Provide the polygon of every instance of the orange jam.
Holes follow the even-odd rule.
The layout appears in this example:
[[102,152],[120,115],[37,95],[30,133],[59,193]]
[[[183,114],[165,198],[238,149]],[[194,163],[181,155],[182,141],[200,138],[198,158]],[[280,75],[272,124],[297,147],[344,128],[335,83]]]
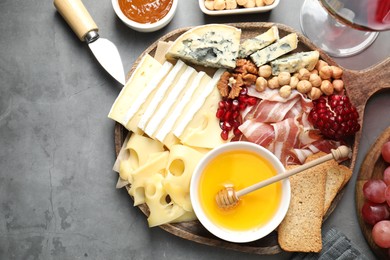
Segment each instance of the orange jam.
[[172,5],[173,0],[118,0],[119,6],[122,11],[127,18],[136,22],[145,24],[157,22],[167,15]]
[[206,216],[215,224],[221,227],[231,230],[244,231],[260,227],[268,223],[276,213],[281,201],[282,191],[282,183],[278,182],[265,187],[241,197],[237,206],[231,209],[222,209],[218,207],[215,199],[217,192],[229,185],[233,185],[236,191],[242,189],[258,182],[269,178],[277,174],[276,169],[266,160],[257,154],[252,152],[244,151],[229,151],[216,156],[205,168],[200,178],[199,189],[200,202],[204,211]]

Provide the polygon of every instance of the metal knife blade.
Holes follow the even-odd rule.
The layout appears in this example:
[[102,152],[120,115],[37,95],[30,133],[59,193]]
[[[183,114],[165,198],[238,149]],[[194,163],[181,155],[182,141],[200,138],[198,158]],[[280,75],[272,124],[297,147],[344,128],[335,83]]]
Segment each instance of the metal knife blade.
[[101,65],[119,82],[123,85],[125,84],[125,75],[122,62],[118,51],[115,45],[107,39],[100,38],[98,32],[98,27],[81,1],[82,0],[54,0],[54,5],[58,11],[76,34],[81,41],[87,42],[91,50]]

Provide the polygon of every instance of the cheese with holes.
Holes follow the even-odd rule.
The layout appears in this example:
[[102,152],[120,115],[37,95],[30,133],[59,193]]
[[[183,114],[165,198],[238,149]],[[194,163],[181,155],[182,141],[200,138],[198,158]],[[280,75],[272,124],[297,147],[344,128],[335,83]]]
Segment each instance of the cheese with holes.
[[161,143],[149,138],[136,134],[132,134],[127,143],[124,149],[125,153],[122,157],[120,163],[119,174],[121,179],[126,180],[131,183],[132,181],[132,172],[139,167],[145,164],[151,154],[164,151],[163,145]]
[[108,117],[118,122],[124,126],[126,126],[126,122],[124,120],[125,115],[131,106],[138,96],[147,85],[153,76],[159,71],[162,66],[160,63],[149,55],[146,54],[141,60],[139,64],[126,84],[122,89],[112,106],[108,115]]
[[277,75],[283,72],[295,73],[296,72],[303,68],[309,69],[309,71],[313,70],[319,59],[319,51],[310,51],[308,52],[302,52],[286,55],[282,57],[271,62],[270,63],[272,70],[272,75]]
[[164,119],[169,116],[171,112],[175,109],[176,103],[183,97],[184,93],[191,83],[196,74],[196,72],[194,68],[187,66],[186,69],[180,77],[176,84],[172,86],[169,92],[165,93],[165,99],[158,108],[155,112],[145,128],[145,133],[149,136],[154,138],[156,133],[161,125],[164,123]]
[[173,135],[172,131],[178,124],[194,102],[204,90],[207,85],[212,79],[204,72],[199,72],[192,81],[189,87],[185,92],[183,96],[177,102],[176,106],[172,111],[167,117],[165,121],[156,134],[156,139],[160,141],[169,148],[175,144],[179,144],[179,139]]
[[132,172],[132,179],[131,186],[129,190],[129,194],[134,197],[134,206],[139,205],[145,202],[145,195],[144,193],[145,181],[149,179],[152,175],[156,174],[160,174],[165,175],[165,171],[168,160],[169,152],[165,151],[152,155],[149,159],[145,164],[139,167]]
[[168,161],[167,170],[167,174],[163,182],[163,186],[173,201],[187,211],[193,211],[190,199],[190,183],[193,172],[199,161],[203,158],[204,154],[197,151],[187,146],[181,145],[175,145],[171,148]]
[[296,49],[298,45],[298,38],[296,33],[291,33],[265,48],[262,49],[250,55],[250,56],[253,61],[258,67],[278,58],[283,55],[286,54],[291,51]]
[[241,30],[235,27],[221,24],[208,24],[210,25],[199,26],[189,30],[177,38],[167,52],[166,57],[168,60],[177,59],[181,59],[188,62],[208,67],[221,68],[235,68],[236,64],[236,59],[238,55],[241,34]]
[[138,126],[141,130],[145,131],[147,125],[150,119],[166,97],[166,93],[170,93],[169,92],[177,82],[188,66],[183,62],[179,60],[171,70],[166,77],[162,83],[154,94],[152,99],[148,105],[144,113],[141,117],[139,121]]
[[164,178],[161,174],[154,174],[146,181],[145,190],[145,201],[149,209],[150,214],[147,220],[149,227],[152,227],[172,222],[179,218],[185,214],[185,210],[178,205],[172,201],[167,203],[167,197],[168,195],[163,186],[162,182]]
[[272,26],[271,28],[264,33],[261,34],[253,38],[248,39],[246,40],[242,43],[240,45],[238,57],[242,58],[246,58],[247,57],[251,54],[257,51],[266,47],[274,42],[279,39],[279,34],[278,29],[276,26]]
[[214,148],[224,143],[229,142],[233,135],[234,134],[230,133],[228,140],[224,141],[220,136],[221,130],[219,120],[215,115],[218,108],[218,104],[221,99],[220,93],[217,88],[214,88],[210,96],[206,100],[204,104],[200,110],[195,114],[193,118],[179,138],[183,144],[190,146],[196,147],[207,148]]

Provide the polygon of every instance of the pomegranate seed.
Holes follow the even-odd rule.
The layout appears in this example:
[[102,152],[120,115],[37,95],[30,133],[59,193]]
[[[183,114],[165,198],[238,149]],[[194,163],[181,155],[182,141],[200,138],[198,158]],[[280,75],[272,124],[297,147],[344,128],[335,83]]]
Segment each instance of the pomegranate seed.
[[255,97],[248,97],[247,102],[248,105],[251,106],[255,105],[257,102],[257,98]]
[[216,113],[216,117],[219,119],[223,118],[224,114],[225,114],[225,110],[221,108],[218,108]]
[[228,138],[228,131],[224,130],[223,130],[220,135],[222,139],[226,141]]
[[244,110],[247,106],[247,104],[245,103],[240,103],[239,108],[240,111]]
[[235,119],[239,116],[240,116],[240,112],[236,110],[233,112],[232,118]]
[[234,128],[233,132],[235,136],[241,135],[243,133],[237,128],[239,127],[235,128]]
[[226,120],[223,124],[223,130],[230,131],[232,129],[232,125],[228,122]]
[[240,91],[240,95],[247,95],[247,91],[248,92],[246,87],[243,87]]
[[226,111],[226,112],[223,117],[224,120],[222,121],[230,121],[232,119],[232,115],[233,115],[232,111]]
[[232,102],[232,109],[233,111],[238,110],[239,106],[239,101],[236,99],[235,98]]

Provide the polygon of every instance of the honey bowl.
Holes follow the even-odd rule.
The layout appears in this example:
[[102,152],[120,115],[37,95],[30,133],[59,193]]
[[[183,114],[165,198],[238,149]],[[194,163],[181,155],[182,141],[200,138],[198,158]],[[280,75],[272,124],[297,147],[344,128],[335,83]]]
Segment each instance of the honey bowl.
[[241,197],[239,203],[234,208],[224,209],[217,206],[216,195],[223,187],[232,186],[237,191],[258,182],[284,172],[284,167],[277,157],[266,149],[254,143],[238,141],[224,144],[210,151],[198,164],[192,176],[190,187],[190,198],[195,213],[199,221],[206,229],[217,237],[230,242],[240,243],[251,242],[262,238],[274,231],[284,218],[289,206],[291,193],[289,180],[285,179],[276,183],[267,186]]
[[137,31],[142,32],[151,32],[156,31],[166,26],[171,21],[175,14],[177,9],[178,1],[180,0],[164,0],[156,1],[134,0],[112,0],[112,5],[115,12],[119,19],[123,22],[129,27]]

